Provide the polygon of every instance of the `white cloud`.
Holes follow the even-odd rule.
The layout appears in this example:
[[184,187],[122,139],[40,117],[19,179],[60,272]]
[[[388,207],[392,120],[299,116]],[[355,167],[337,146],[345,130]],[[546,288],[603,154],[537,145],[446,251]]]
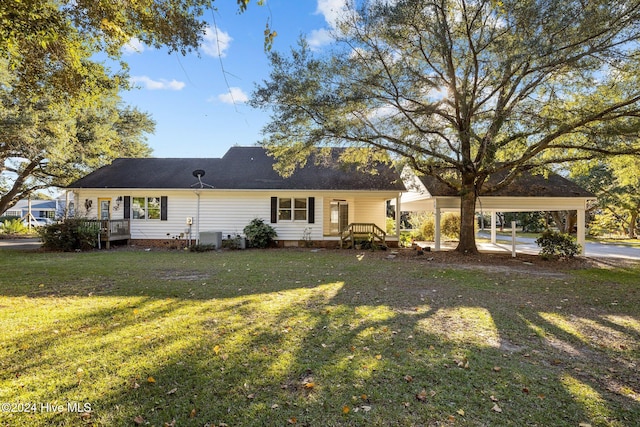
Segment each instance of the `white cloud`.
[[169,81],[164,79],[154,80],[147,76],[134,76],[130,78],[131,84],[139,84],[144,88],[150,90],[172,90],[176,91],[181,90],[185,87],[185,83],[180,81],[174,80]]
[[133,37],[122,48],[125,55],[127,55],[137,53],[142,53],[145,49],[145,45],[137,38]]
[[330,27],[335,29],[337,23],[339,19],[345,15],[346,11],[346,0],[318,0],[316,13],[324,16],[325,20]]
[[323,46],[330,44],[333,40],[330,30],[324,29],[319,29],[311,31],[311,32],[307,38],[307,42],[308,42],[311,49],[316,50]]
[[200,47],[205,54],[214,57],[225,57],[227,49],[229,48],[232,38],[229,34],[216,28],[207,27],[204,34],[202,43]]
[[222,102],[228,104],[246,103],[249,99],[248,95],[240,88],[236,87],[230,87],[228,92],[217,96],[218,100]]

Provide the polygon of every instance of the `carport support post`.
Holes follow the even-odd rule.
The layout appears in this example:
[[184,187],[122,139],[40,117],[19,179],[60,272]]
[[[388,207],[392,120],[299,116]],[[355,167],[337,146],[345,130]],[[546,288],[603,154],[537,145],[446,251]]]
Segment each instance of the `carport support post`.
[[581,247],[581,255],[584,256],[585,254],[585,209],[577,209],[577,242]]
[[497,216],[495,211],[491,211],[491,243],[495,245],[497,241],[496,236],[497,220]]
[[441,217],[441,210],[440,208],[436,206],[435,209],[434,216],[435,214],[434,221],[434,232],[435,246],[434,250],[436,251],[440,251],[441,249],[441,229],[440,225]]

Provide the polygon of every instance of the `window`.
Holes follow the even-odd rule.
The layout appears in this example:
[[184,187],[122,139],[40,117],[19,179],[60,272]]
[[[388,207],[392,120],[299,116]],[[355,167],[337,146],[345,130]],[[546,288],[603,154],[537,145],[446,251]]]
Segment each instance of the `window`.
[[307,221],[307,198],[279,198],[278,202],[278,221]]
[[276,223],[280,221],[305,221],[310,224],[315,223],[315,197],[301,198],[285,198],[272,196],[271,198],[270,223]]
[[161,219],[161,197],[133,197],[131,206],[133,219],[144,219],[157,220]]

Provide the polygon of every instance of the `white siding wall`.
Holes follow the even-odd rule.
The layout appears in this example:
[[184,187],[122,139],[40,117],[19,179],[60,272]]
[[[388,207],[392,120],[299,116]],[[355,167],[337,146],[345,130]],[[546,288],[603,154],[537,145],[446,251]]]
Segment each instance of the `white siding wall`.
[[[197,231],[221,231],[224,237],[235,234],[242,234],[245,226],[254,218],[261,218],[278,232],[278,240],[302,240],[306,229],[310,231],[310,240],[323,240],[323,226],[328,230],[330,200],[340,199],[349,201],[349,222],[372,222],[384,229],[386,213],[385,200],[395,197],[395,194],[382,194],[374,197],[371,193],[346,193],[340,194],[317,192],[279,191],[225,191],[205,189],[200,190],[199,225],[198,221],[198,197],[195,190],[117,190],[81,189],[75,191],[75,201],[79,216],[97,219],[99,198],[111,198],[111,219],[120,219],[124,218],[124,201],[115,209],[117,196],[144,197],[154,197],[167,196],[167,221],[131,219],[131,239],[171,239],[189,231],[189,227],[186,223],[187,216],[193,218],[192,236],[195,240]],[[300,198],[315,197],[315,224],[310,224],[306,221],[281,221],[274,224],[270,224],[271,197],[283,197]],[[86,199],[92,200],[92,208],[87,213],[84,208]]]

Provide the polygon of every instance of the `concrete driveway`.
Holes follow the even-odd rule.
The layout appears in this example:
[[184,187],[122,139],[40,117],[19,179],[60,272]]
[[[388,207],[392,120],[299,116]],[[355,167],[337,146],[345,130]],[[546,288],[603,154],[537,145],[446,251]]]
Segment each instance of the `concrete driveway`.
[[[612,258],[619,258],[640,260],[640,248],[621,245],[592,242],[586,242],[585,247],[585,257]],[[512,252],[511,237],[502,236],[498,236],[498,241],[495,245],[490,243],[477,243],[478,249],[482,251],[503,251]],[[535,238],[516,236],[516,253],[538,254],[540,249],[535,242]],[[478,237],[489,239],[490,236],[489,232],[481,232],[478,233]]]

